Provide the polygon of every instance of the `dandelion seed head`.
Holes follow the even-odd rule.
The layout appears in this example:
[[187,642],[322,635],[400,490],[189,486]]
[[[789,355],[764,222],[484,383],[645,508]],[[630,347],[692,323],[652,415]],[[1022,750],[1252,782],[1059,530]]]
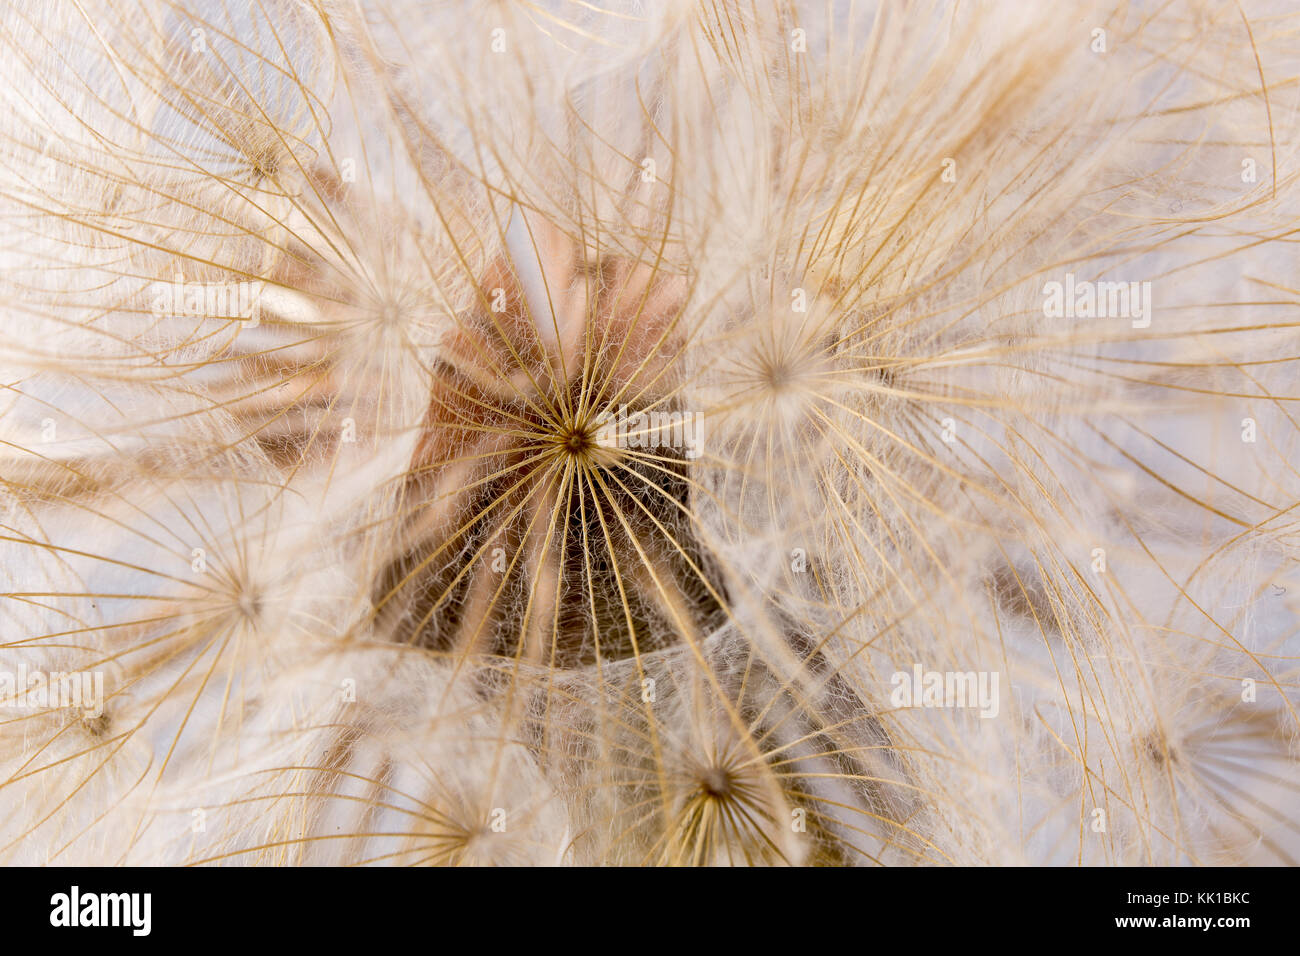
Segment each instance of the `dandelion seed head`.
[[904,14],[886,4],[292,2],[20,3],[0,18],[0,679],[21,669],[103,674],[103,713],[32,702],[0,709],[1,860],[17,862],[495,865],[1239,864],[1300,858],[1290,807],[1297,754],[1294,393],[1295,15],[1275,3],[922,4]]

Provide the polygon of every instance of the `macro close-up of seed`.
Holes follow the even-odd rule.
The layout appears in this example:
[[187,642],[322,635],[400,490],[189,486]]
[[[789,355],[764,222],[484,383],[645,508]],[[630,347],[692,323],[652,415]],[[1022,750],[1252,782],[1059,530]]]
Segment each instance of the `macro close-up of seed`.
[[1288,0],[917,0],[8,0],[0,13],[0,856],[10,866],[1291,866],[1300,856],[1300,8]]

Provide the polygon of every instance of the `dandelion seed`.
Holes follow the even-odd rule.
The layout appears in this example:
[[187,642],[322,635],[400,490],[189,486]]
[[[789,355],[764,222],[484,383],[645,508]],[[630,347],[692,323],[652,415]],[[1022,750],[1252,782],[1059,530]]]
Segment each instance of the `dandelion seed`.
[[[926,2],[899,12],[826,4],[290,2],[14,2],[0,20],[0,672],[104,674],[103,713],[0,703],[0,859],[9,862],[505,865],[1231,864],[1296,860],[1297,602],[1296,279],[1289,237],[1296,217],[1295,15],[1256,4],[1138,2],[1095,12],[1107,38],[1098,57],[1076,13],[1051,4]],[[1000,675],[997,707],[897,706],[890,675]],[[1044,309],[1042,289],[1139,289],[1142,311]]]

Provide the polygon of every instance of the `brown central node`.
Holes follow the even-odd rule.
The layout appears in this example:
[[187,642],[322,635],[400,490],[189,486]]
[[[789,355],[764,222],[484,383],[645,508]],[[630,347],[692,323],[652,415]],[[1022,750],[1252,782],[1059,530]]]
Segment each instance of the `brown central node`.
[[730,774],[725,769],[717,767],[711,767],[705,769],[701,776],[701,789],[709,796],[716,799],[729,797],[733,790],[733,782]]
[[567,426],[561,434],[561,447],[568,453],[576,456],[581,455],[588,451],[593,445],[592,437],[586,428],[577,426]]

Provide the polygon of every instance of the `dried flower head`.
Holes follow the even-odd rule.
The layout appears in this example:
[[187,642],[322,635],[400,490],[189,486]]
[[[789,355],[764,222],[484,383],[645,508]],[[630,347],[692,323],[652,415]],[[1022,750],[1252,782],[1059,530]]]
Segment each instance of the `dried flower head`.
[[1300,211],[1300,17],[1283,2],[894,3],[361,0],[15,0],[0,15],[0,857],[11,862],[346,864],[1175,864],[1296,862],[1297,779],[1300,329],[1293,234]]

